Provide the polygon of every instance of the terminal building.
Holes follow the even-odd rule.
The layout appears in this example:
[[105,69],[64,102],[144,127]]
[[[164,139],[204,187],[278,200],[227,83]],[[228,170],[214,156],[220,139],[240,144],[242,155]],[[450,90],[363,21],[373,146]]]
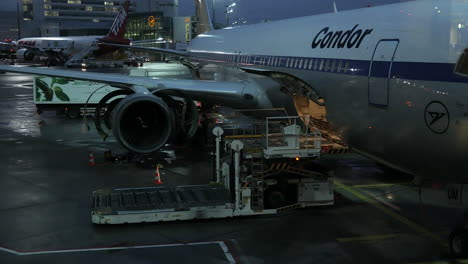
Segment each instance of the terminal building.
[[[21,0],[20,17],[20,37],[42,37],[65,36],[96,35],[106,35],[114,19],[124,0],[25,0]],[[178,12],[178,4],[179,0],[131,0],[130,17],[134,17],[133,22],[130,23],[129,28],[136,28],[143,22],[138,22],[144,17],[146,21],[149,14],[155,17],[159,18],[160,25],[157,29],[162,32],[168,30],[170,34],[172,20],[167,18],[176,17]]]

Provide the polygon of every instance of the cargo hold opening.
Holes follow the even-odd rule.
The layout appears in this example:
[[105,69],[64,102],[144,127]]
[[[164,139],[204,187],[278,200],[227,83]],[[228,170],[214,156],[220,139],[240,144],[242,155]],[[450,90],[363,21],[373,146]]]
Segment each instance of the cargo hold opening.
[[326,118],[327,114],[326,108],[323,99],[319,99],[319,103],[323,104],[322,106],[305,96],[296,95],[292,98],[294,98],[294,103],[298,116],[300,116],[304,123],[312,122],[315,127],[319,129],[325,141],[323,145],[334,144],[338,144],[342,146],[346,145],[335,131],[333,130],[331,125]]

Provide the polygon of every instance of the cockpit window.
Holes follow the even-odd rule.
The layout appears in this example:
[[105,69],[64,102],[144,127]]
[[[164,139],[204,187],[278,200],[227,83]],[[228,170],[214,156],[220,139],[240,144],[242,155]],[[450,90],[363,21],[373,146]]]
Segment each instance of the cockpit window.
[[468,49],[465,49],[461,56],[460,57],[455,69],[455,73],[462,74],[468,76]]

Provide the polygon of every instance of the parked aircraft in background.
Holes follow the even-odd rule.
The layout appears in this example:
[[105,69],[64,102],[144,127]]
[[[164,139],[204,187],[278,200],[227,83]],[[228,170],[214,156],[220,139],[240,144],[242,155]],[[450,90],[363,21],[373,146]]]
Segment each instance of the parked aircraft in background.
[[10,45],[16,49],[17,60],[26,62],[31,61],[38,57],[47,57],[47,64],[54,65],[60,62],[64,63],[75,56],[79,57],[83,57],[89,54],[95,56],[99,56],[115,50],[117,48],[104,45],[98,45],[98,43],[104,44],[108,43],[126,45],[130,45],[130,40],[124,38],[126,23],[127,23],[130,0],[124,2],[122,7],[117,15],[109,32],[106,36],[80,36],[58,37],[40,37],[24,38],[12,43],[0,43],[6,45]]

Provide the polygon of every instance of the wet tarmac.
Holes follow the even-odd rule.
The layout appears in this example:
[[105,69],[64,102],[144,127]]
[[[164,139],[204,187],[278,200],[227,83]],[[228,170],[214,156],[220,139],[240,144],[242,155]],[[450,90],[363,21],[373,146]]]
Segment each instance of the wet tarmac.
[[[16,74],[0,74],[0,211],[0,263],[253,263],[449,263],[446,239],[453,225],[460,221],[463,210],[456,205],[448,205],[434,198],[436,194],[419,196],[419,189],[411,185],[411,177],[380,167],[373,162],[355,154],[331,155],[322,157],[321,163],[334,168],[336,177],[336,200],[334,206],[290,211],[275,216],[166,223],[154,223],[108,226],[91,224],[91,195],[93,190],[105,188],[126,188],[152,186],[153,168],[141,168],[132,163],[112,163],[104,160],[103,152],[107,150],[117,153],[124,152],[112,138],[104,142],[92,127],[89,131],[82,120],[69,120],[64,116],[48,111],[37,117],[32,92],[32,77]],[[175,150],[177,160],[162,169],[162,181],[167,185],[206,184],[213,178],[213,163],[212,148],[195,143]],[[97,166],[88,167],[88,156],[91,151],[95,153]],[[180,72],[182,78],[188,78],[189,74]]]

